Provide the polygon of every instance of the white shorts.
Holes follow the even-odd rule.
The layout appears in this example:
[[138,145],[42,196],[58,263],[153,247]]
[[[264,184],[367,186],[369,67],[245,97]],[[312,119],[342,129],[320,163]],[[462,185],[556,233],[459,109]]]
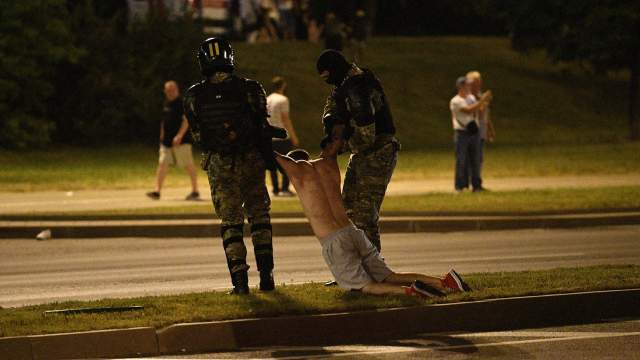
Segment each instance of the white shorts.
[[187,143],[188,144],[182,144],[170,147],[165,146],[162,144],[160,145],[159,154],[159,164],[176,165],[182,167],[193,164],[192,151],[192,145]]
[[365,286],[373,282],[382,282],[394,272],[387,266],[377,250],[368,239],[363,231],[357,228],[353,225],[349,225],[321,239],[323,256],[333,275],[339,286],[348,290],[360,290]]

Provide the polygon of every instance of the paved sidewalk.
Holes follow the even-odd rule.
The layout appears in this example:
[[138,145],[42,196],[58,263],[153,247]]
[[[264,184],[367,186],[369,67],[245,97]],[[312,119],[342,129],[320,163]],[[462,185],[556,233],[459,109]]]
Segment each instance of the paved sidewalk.
[[[162,200],[158,201],[149,200],[144,194],[148,190],[140,189],[97,191],[60,191],[20,193],[12,192],[0,192],[0,214],[15,214],[39,212],[83,211],[136,208],[190,206],[197,204],[210,204],[210,194],[203,188],[201,194],[203,201],[199,202],[183,201],[190,189],[169,188],[164,191]],[[529,189],[549,189],[554,188],[628,186],[640,185],[640,174],[629,174],[625,175],[613,175],[545,177],[489,178],[485,180],[486,187],[493,191],[503,191]],[[388,196],[416,194],[434,192],[453,192],[452,180],[447,178],[436,179],[401,181],[392,181],[389,186]],[[280,201],[280,198],[274,198],[273,201]]]

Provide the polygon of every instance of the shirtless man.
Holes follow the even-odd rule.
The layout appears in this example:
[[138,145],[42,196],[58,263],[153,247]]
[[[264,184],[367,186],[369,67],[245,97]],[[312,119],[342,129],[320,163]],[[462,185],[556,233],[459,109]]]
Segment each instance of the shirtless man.
[[387,266],[377,250],[366,237],[363,231],[355,227],[348,217],[343,204],[340,192],[340,173],[335,157],[330,156],[309,161],[309,155],[303,150],[295,150],[286,155],[277,154],[276,159],[289,177],[297,192],[304,210],[314,233],[321,243],[324,258],[339,286],[348,290],[357,290],[371,294],[398,294],[417,295],[429,297],[444,296],[446,291],[470,291],[468,286],[453,269],[442,278],[416,273],[396,273]]

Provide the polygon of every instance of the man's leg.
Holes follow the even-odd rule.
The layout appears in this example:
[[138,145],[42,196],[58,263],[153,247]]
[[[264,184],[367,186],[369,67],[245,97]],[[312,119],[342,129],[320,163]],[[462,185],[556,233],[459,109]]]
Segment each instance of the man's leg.
[[[273,149],[282,154],[286,154],[293,149],[292,144],[290,140],[282,140],[280,141],[275,141],[273,145],[278,145]],[[284,193],[285,197],[289,192],[289,179],[286,173],[282,167],[278,163],[278,169],[282,176],[282,182],[280,187],[280,191]]]
[[198,193],[197,176],[197,172],[195,167],[193,163],[192,163],[185,165],[185,168],[190,177],[192,190],[192,193]]
[[[275,196],[276,195],[279,193],[278,176],[278,169],[271,170],[270,168],[269,172],[272,186],[272,192]],[[280,168],[279,164],[278,167],[279,168]]]
[[441,278],[431,276],[423,274],[417,273],[393,273],[384,280],[385,283],[392,284],[408,286],[414,282],[415,280],[419,280],[427,284],[440,290],[446,290],[443,284]]
[[283,192],[287,193],[290,191],[289,188],[289,179],[287,175],[280,165],[279,167],[278,165],[278,169],[281,173],[282,177],[282,183],[281,188]]
[[364,230],[368,238],[380,252],[381,246],[378,222],[380,209],[389,183],[397,162],[397,152],[395,144],[389,144],[374,153],[366,156],[358,154],[351,157],[347,170],[342,194],[347,214],[357,227]]
[[273,259],[272,228],[270,221],[270,201],[266,187],[265,180],[265,171],[264,162],[260,154],[256,152],[250,152],[242,162],[242,196],[244,203],[244,209],[251,227],[251,234],[258,271],[260,272],[260,289],[264,291],[269,291],[274,289],[274,283],[272,272],[274,265]]
[[242,192],[238,179],[240,173],[235,170],[231,163],[232,159],[227,157],[223,158],[218,154],[211,154],[208,170],[208,175],[212,199],[216,213],[221,219],[221,235],[226,258],[235,293],[248,293],[248,278],[247,271],[249,267],[246,262],[247,251],[243,241],[243,227],[244,219],[242,205]]
[[161,162],[163,163],[159,163],[156,174],[156,186],[155,191],[159,193],[161,192],[163,184],[168,172],[169,164],[166,162]]
[[456,158],[455,163],[455,190],[459,191],[464,189],[468,187],[468,174],[467,170],[468,162],[467,164],[468,150],[467,152],[468,144],[468,136],[466,132],[460,131],[455,131],[454,140],[455,138],[455,154]]
[[475,134],[470,137],[469,141],[468,152],[468,156],[469,166],[471,170],[471,179],[473,190],[478,191],[482,189],[482,181],[480,175],[480,134]]

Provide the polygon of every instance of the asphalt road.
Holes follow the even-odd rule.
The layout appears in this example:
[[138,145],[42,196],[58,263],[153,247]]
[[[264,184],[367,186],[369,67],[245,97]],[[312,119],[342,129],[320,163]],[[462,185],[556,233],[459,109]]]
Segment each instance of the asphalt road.
[[283,359],[309,359],[332,358],[357,359],[543,359],[640,359],[640,319],[618,319],[595,324],[509,331],[448,334],[420,334],[412,337],[375,344],[305,347],[280,347],[249,349],[234,352],[160,357],[166,359]]
[[[0,307],[10,307],[74,299],[95,299],[109,297],[123,297],[203,291],[230,287],[220,239],[191,238],[161,239],[137,238],[113,238],[109,239],[56,239],[45,241],[21,239],[0,240]],[[453,265],[460,273],[528,270],[601,264],[640,264],[640,226],[624,226],[563,230],[534,230],[437,233],[383,234],[383,255],[394,270],[443,274]],[[277,283],[296,283],[328,280],[331,276],[322,259],[319,244],[314,237],[275,237],[274,242]],[[258,283],[253,254],[249,256],[252,284]],[[250,255],[252,250],[250,239],[245,239]]]

